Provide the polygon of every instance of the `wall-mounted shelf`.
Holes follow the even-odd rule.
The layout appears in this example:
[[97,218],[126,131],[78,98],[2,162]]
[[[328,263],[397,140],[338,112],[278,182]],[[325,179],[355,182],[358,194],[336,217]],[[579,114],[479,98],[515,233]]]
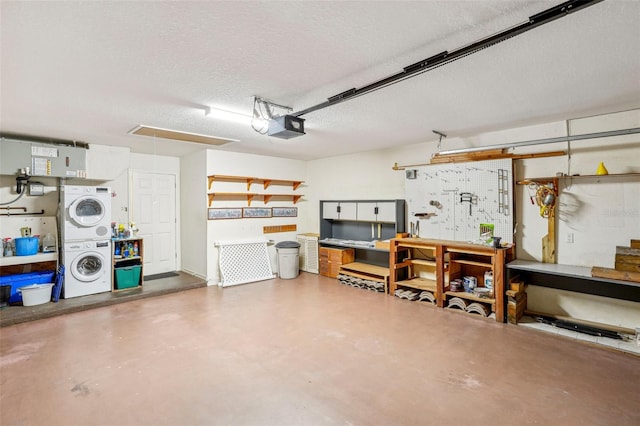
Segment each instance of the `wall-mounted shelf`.
[[214,199],[233,200],[246,200],[249,206],[254,199],[260,199],[266,204],[273,200],[285,200],[292,201],[295,205],[303,195],[295,194],[269,194],[249,193],[227,192],[218,192],[214,193],[208,193],[209,207],[214,200]]
[[524,185],[531,183],[552,183],[556,179],[560,180],[573,179],[599,179],[622,178],[631,178],[635,177],[640,178],[640,173],[621,173],[619,174],[591,175],[565,175],[549,177],[530,178],[526,178],[522,180],[517,182],[517,184]]
[[264,178],[245,176],[212,175],[208,175],[208,188],[211,189],[211,186],[214,181],[237,182],[246,182],[247,186],[247,191],[249,191],[253,183],[262,184],[264,189],[267,189],[270,185],[291,186],[295,190],[304,182],[302,181],[275,179]]

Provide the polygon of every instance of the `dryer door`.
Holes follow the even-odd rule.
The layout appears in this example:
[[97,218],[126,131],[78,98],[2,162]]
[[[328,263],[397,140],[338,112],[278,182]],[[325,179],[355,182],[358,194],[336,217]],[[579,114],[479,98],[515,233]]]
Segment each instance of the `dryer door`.
[[70,271],[75,279],[84,282],[91,282],[96,280],[105,274],[108,266],[103,255],[94,251],[87,251],[77,256],[72,262]]
[[107,213],[107,209],[102,201],[94,196],[88,195],[80,197],[72,202],[69,206],[68,211],[68,216],[78,227],[89,227],[98,225],[103,219]]

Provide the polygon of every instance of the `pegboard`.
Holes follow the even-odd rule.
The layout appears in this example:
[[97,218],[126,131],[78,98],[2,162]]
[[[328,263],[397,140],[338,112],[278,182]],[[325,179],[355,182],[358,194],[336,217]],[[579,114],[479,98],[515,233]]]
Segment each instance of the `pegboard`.
[[493,235],[501,237],[503,242],[512,243],[514,226],[513,198],[513,164],[511,159],[501,159],[462,163],[449,163],[415,167],[415,177],[411,178],[414,172],[407,170],[405,181],[405,197],[408,207],[408,222],[417,224],[419,237],[428,238],[475,242],[479,242],[481,225],[493,225]]

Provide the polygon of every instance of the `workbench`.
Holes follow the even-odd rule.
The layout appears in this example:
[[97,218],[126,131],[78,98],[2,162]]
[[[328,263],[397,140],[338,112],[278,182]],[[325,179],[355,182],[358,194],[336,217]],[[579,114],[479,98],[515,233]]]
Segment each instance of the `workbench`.
[[640,283],[591,276],[591,267],[545,263],[518,259],[507,264],[507,282],[518,274],[527,284],[588,294],[636,302],[640,302]]

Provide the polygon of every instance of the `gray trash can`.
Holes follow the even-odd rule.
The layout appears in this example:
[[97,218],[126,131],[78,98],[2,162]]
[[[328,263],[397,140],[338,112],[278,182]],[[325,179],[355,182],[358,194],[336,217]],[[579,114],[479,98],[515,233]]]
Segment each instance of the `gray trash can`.
[[278,263],[278,269],[279,277],[283,279],[292,279],[297,277],[299,273],[299,252],[300,244],[294,241],[283,241],[276,244]]

